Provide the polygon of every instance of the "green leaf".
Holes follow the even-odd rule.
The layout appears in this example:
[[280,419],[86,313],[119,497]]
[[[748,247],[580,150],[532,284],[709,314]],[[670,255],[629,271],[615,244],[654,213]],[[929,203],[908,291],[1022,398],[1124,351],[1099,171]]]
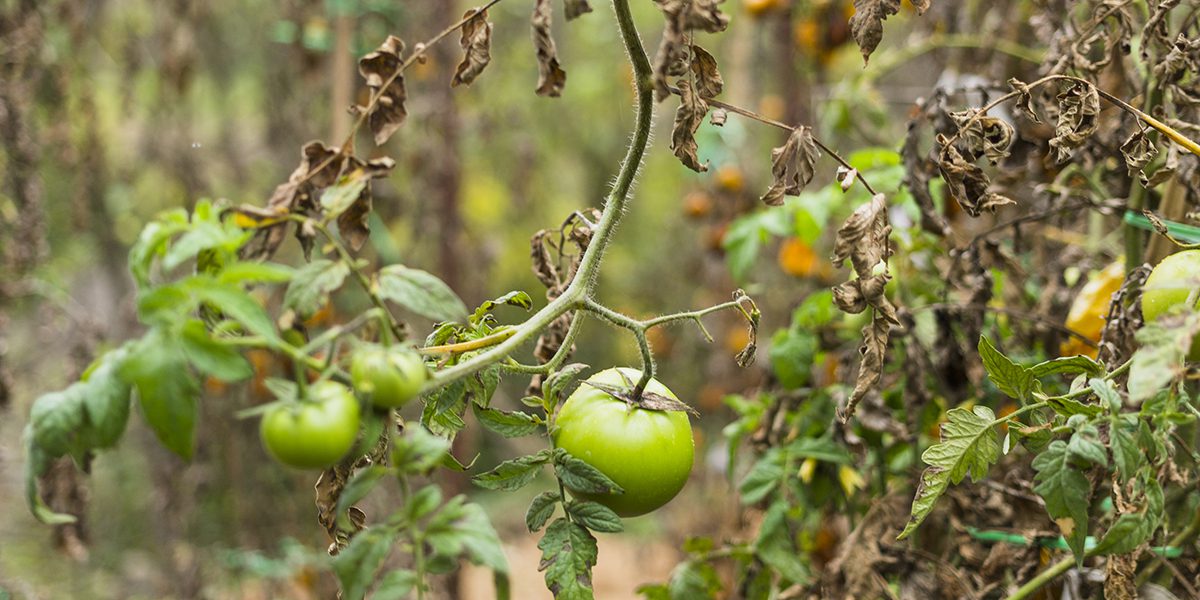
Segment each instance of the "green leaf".
[[780,329],[773,335],[768,354],[772,369],[783,387],[791,390],[800,388],[809,384],[812,376],[812,366],[815,354],[818,349],[818,339],[809,331],[797,331],[790,329]]
[[33,440],[32,426],[27,424],[23,436],[26,448],[27,458],[24,471],[25,487],[25,495],[27,504],[35,518],[46,525],[57,525],[73,523],[77,521],[75,516],[68,514],[57,513],[46,506],[38,491],[37,482],[38,477],[46,472],[49,466],[50,457]]
[[371,596],[371,600],[403,600],[409,596],[418,584],[419,579],[417,573],[408,569],[392,569],[380,578]]
[[693,560],[681,562],[672,572],[668,584],[669,600],[693,600],[714,599],[721,590],[720,579],[713,566],[707,563]]
[[194,310],[196,302],[187,291],[183,289],[181,285],[171,284],[139,291],[137,298],[137,311],[139,319],[144,323],[152,325],[170,326],[180,321],[183,315],[190,313]]
[[492,470],[474,477],[473,482],[478,486],[486,489],[512,491],[523,487],[532,481],[539,473],[543,465],[550,461],[550,455],[546,450],[536,454],[524,456],[503,462]]
[[739,484],[739,491],[743,504],[751,505],[760,502],[778,487],[784,475],[784,468],[785,456],[782,450],[778,448],[772,448],[759,458]]
[[224,284],[209,276],[195,276],[186,280],[187,289],[200,300],[239,322],[249,331],[268,340],[277,340],[278,336],[273,321],[262,306],[240,286],[232,284]]
[[1136,406],[1153,397],[1184,371],[1184,361],[1196,334],[1200,329],[1200,313],[1188,313],[1183,315],[1169,315],[1145,324],[1136,334],[1136,339],[1141,345],[1133,354],[1127,386],[1130,402]]
[[443,502],[443,496],[439,487],[435,484],[431,484],[422,488],[414,493],[403,508],[406,516],[409,523],[413,523],[433,513]]
[[1116,413],[1121,410],[1123,404],[1119,392],[1111,381],[1097,378],[1093,378],[1089,380],[1089,386],[1104,405],[1108,407],[1109,411]]
[[361,600],[390,552],[395,538],[394,534],[381,527],[372,527],[361,531],[352,537],[350,542],[332,561],[333,569],[340,583],[343,600]]
[[496,306],[507,305],[522,308],[528,311],[532,309],[532,299],[527,292],[520,291],[512,291],[497,298],[483,302],[475,311],[470,319],[471,323],[476,324],[480,323],[488,313],[490,313]]
[[233,226],[227,226],[217,221],[201,221],[194,219],[191,228],[176,240],[165,253],[162,260],[162,267],[168,271],[196,257],[201,251],[217,248],[238,248],[253,234]]
[[1138,430],[1136,420],[1132,418],[1133,424],[1128,423],[1124,418],[1113,418],[1110,422],[1110,440],[1115,466],[1122,483],[1126,482],[1133,476],[1140,466],[1143,458],[1136,439],[1137,431]]
[[1099,432],[1095,426],[1088,424],[1080,427],[1073,433],[1069,440],[1067,449],[1070,456],[1074,460],[1088,463],[1103,467],[1108,466],[1107,454],[1104,443],[1100,439]]
[[180,340],[183,350],[189,361],[199,371],[225,381],[240,381],[253,375],[253,369],[249,362],[234,348],[211,337],[203,321],[192,319],[183,324]]
[[194,448],[194,430],[198,411],[197,406],[198,385],[188,369],[186,357],[176,341],[160,329],[154,329],[132,347],[130,354],[122,363],[118,371],[120,378],[136,389],[140,406],[148,423],[164,446],[189,461]]
[[508,412],[490,408],[483,408],[477,405],[473,405],[475,414],[480,423],[486,428],[507,438],[514,438],[529,435],[538,429],[539,421],[535,416],[519,411]]
[[325,189],[320,198],[320,203],[326,213],[326,219],[332,220],[352,206],[357,200],[369,182],[370,176],[361,170],[357,170],[352,173],[342,177],[333,185]]
[[433,549],[435,553],[443,556],[456,557],[464,551],[473,563],[490,568],[497,572],[508,573],[508,565],[500,545],[499,539],[484,510],[477,504],[465,503],[465,495],[452,498],[435,517],[431,519],[426,530],[426,541]]
[[454,434],[463,429],[466,424],[461,415],[465,412],[467,386],[462,379],[452,382],[436,390],[425,398],[425,407],[422,413],[422,423],[432,431],[439,434]]
[[246,283],[279,283],[290,281],[296,272],[291,267],[277,263],[261,262],[250,262],[238,261],[224,267],[216,276],[221,283],[241,284]]
[[149,285],[149,275],[154,258],[165,253],[169,240],[175,235],[188,229],[188,214],[182,209],[177,209],[159,216],[158,220],[150,222],[144,227],[137,240],[131,248],[128,261],[130,270],[139,287],[145,287]]
[[470,397],[473,405],[486,408],[500,383],[501,375],[501,367],[497,364],[489,366],[462,380],[465,384],[466,392]]
[[130,412],[131,398],[131,387],[119,377],[118,371],[126,351],[122,349],[105,354],[93,369],[86,373],[83,382],[83,404],[85,420],[88,425],[86,433],[87,443],[90,449],[108,448],[114,446],[122,436],[127,425]]
[[1067,443],[1061,440],[1055,440],[1033,460],[1032,466],[1037,471],[1034,489],[1045,501],[1048,514],[1055,520],[1075,555],[1078,563],[1082,562],[1088,527],[1087,513],[1090,502],[1090,484],[1084,474],[1071,465],[1071,459]]
[[1091,551],[1095,555],[1116,554],[1124,554],[1132,551],[1140,545],[1150,539],[1161,523],[1164,510],[1164,495],[1159,481],[1148,477],[1145,482],[1145,505],[1141,512],[1121,514]]
[[606,475],[591,465],[582,460],[572,456],[562,449],[556,449],[554,453],[554,462],[557,476],[566,487],[579,492],[600,494],[607,493],[621,494],[625,491]]
[[947,422],[942,425],[940,442],[928,448],[922,455],[922,459],[928,466],[924,471],[913,502],[911,518],[897,539],[903,539],[916,529],[932,510],[937,500],[951,485],[960,483],[969,474],[974,482],[986,476],[988,468],[1000,458],[1000,447],[997,434],[994,427],[996,419],[991,409],[983,406],[976,406],[970,410],[962,407],[954,408],[947,412]]
[[554,513],[556,507],[560,500],[560,496],[556,493],[550,492],[542,492],[533,499],[526,513],[526,523],[528,530],[532,533],[540,530]]
[[354,474],[346,484],[338,498],[336,509],[336,514],[340,518],[346,511],[357,503],[373,490],[380,480],[392,470],[380,465],[371,465],[360,470]]
[[1105,372],[1105,367],[1090,357],[1081,355],[1062,357],[1040,363],[1028,369],[1033,378],[1040,378],[1054,374],[1085,374],[1093,378],[1101,375]]
[[611,509],[599,503],[588,501],[575,501],[567,504],[567,511],[573,521],[593,531],[612,533],[623,531],[623,524],[619,516]]
[[980,357],[989,377],[1001,392],[1014,399],[1025,400],[1032,389],[1035,380],[1031,370],[1015,363],[997,350],[986,336],[980,336],[978,347]]
[[345,262],[320,259],[311,262],[298,270],[295,274],[285,293],[283,307],[292,309],[298,314],[307,316],[316,312],[327,302],[329,294],[341,287],[350,270]]
[[463,321],[467,314],[467,308],[454,292],[440,279],[425,271],[400,265],[391,265],[380,270],[376,287],[380,296],[401,306],[419,315],[438,321]]
[[83,385],[77,383],[61,391],[44,394],[35,401],[31,409],[29,420],[31,433],[33,442],[52,458],[71,453],[76,446],[76,438],[78,431],[84,424],[83,396],[82,391]]
[[758,557],[765,563],[793,583],[803,583],[809,579],[809,571],[801,560],[803,554],[797,549],[786,519],[787,501],[780,500],[772,504],[764,515],[759,534],[755,542]]
[[589,366],[581,363],[571,363],[560,368],[548,377],[543,384],[543,393],[552,406],[556,405]]
[[596,564],[598,553],[596,541],[589,531],[563,518],[559,518],[550,524],[538,546],[543,551],[538,570],[544,571],[546,586],[553,593],[556,600],[593,600],[592,579],[592,569]]
[[418,426],[412,426],[407,428],[405,435],[394,440],[394,445],[391,455],[391,464],[404,473],[424,473],[438,465],[450,448],[450,441],[446,439],[435,435]]

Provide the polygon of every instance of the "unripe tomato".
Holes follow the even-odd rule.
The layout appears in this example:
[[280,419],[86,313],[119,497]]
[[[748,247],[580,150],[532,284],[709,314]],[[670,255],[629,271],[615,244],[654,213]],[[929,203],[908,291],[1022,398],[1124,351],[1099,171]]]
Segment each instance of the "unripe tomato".
[[357,392],[370,400],[374,406],[387,409],[400,407],[418,395],[428,376],[424,362],[418,354],[410,350],[397,348],[391,349],[375,346],[358,349],[351,359],[351,374],[354,387]]
[[300,402],[275,405],[262,418],[260,433],[265,447],[274,458],[285,465],[308,469],[324,468],[334,464],[351,450],[358,435],[360,420],[360,404],[348,388],[335,382],[321,381],[309,387],[306,399]]
[[[625,491],[621,494],[591,494],[572,490],[572,496],[601,503],[625,518],[639,516],[660,508],[677,495],[688,479],[694,460],[694,441],[688,416],[685,412],[651,410],[634,407],[602,390],[583,383],[567,399],[558,413],[552,435],[555,446],[586,462],[608,476]],[[640,370],[625,368],[612,368],[593,375],[586,381],[614,386],[625,386],[622,373],[634,386],[641,376]],[[652,379],[645,391],[675,399],[675,395],[659,381]]]
[[[1156,265],[1143,286],[1142,309],[1144,320],[1148,322],[1156,320],[1176,306],[1184,304],[1192,293],[1200,288],[1200,250],[1187,250],[1168,256]],[[1188,360],[1200,360],[1200,343],[1194,340]]]

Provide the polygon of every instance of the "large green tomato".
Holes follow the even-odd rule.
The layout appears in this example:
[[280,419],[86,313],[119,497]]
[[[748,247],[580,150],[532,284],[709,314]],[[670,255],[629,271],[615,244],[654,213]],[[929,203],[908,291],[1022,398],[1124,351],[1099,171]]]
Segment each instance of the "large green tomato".
[[[690,474],[694,457],[694,442],[688,414],[676,411],[657,411],[631,407],[603,390],[582,383],[567,399],[557,415],[552,436],[555,446],[588,463],[606,475],[625,490],[623,494],[591,494],[572,490],[573,496],[602,503],[624,518],[643,515],[666,504],[683,488]],[[612,368],[593,375],[586,381],[616,386],[626,384],[617,369]],[[671,391],[653,378],[645,390],[677,400]],[[619,370],[634,384],[641,378],[641,371],[623,368]]]
[[[1200,288],[1200,250],[1187,250],[1168,256],[1156,265],[1143,286],[1142,303],[1143,318],[1148,322],[1155,320],[1176,306],[1184,304],[1192,292]],[[1200,340],[1194,341],[1189,356],[1189,360],[1200,360]]]
[[354,445],[359,431],[360,417],[359,403],[348,388],[335,382],[322,381],[309,386],[307,399],[298,403],[280,404],[268,410],[262,419],[260,433],[265,447],[274,458],[285,465],[308,469],[324,468],[334,464],[348,453]]
[[402,406],[417,395],[428,377],[424,361],[415,351],[397,348],[367,347],[355,352],[351,362],[351,374],[355,390],[369,399],[376,407],[388,409]]

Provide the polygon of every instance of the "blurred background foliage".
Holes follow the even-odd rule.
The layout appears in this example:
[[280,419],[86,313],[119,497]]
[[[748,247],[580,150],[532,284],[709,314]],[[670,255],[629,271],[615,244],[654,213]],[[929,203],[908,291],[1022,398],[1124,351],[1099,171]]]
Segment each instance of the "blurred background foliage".
[[[267,399],[261,380],[281,370],[268,355],[252,356],[257,379],[243,386],[206,385],[196,459],[188,465],[162,448],[137,418],[121,447],[96,461],[86,479],[68,477],[68,500],[87,507],[84,526],[52,535],[22,508],[20,435],[32,398],[75,377],[96,353],[137,332],[124,255],[144,224],[160,212],[208,198],[260,205],[295,166],[301,144],[311,139],[339,140],[350,125],[345,109],[362,94],[354,61],[391,33],[415,44],[457,19],[469,4],[446,0],[289,0],[283,1],[3,0],[0,172],[8,173],[0,198],[6,261],[0,272],[0,368],[6,376],[0,406],[0,588],[20,598],[330,597],[333,581],[311,569],[326,541],[314,518],[312,480],[267,461],[252,421],[237,421],[234,412]],[[740,371],[732,359],[747,337],[735,314],[711,317],[712,345],[691,326],[652,330],[662,380],[702,412],[697,469],[683,495],[653,518],[630,521],[626,535],[603,536],[596,578],[598,598],[630,598],[637,584],[666,578],[686,534],[722,535],[743,527],[720,428],[736,418],[726,399],[775,379],[787,389],[820,384],[834,395],[853,361],[859,324],[847,318],[839,351],[821,350],[805,331],[844,318],[826,302],[800,303],[844,276],[830,263],[831,231],[867,195],[818,185],[779,208],[759,210],[758,197],[770,183],[769,149],[782,143],[785,133],[734,117],[723,129],[704,124],[698,135],[708,173],[696,174],[679,165],[664,140],[670,102],[660,107],[658,139],[649,153],[632,207],[603,268],[600,295],[605,304],[636,316],[712,305],[742,286],[754,295],[764,314],[759,365]],[[601,202],[633,125],[630,74],[607,5],[555,31],[569,84],[559,100],[535,96],[536,67],[528,37],[529,2],[506,0],[490,10],[495,28],[492,66],[473,87],[447,88],[458,50],[450,42],[408,73],[410,123],[381,150],[399,160],[395,172],[375,185],[376,209],[365,257],[380,264],[402,261],[439,274],[471,305],[518,288],[540,299],[543,291],[529,268],[529,236]],[[898,231],[918,216],[900,187],[899,147],[910,102],[946,76],[957,47],[987,46],[984,39],[936,37],[905,41],[912,7],[888,22],[889,38],[866,71],[846,28],[850,0],[730,0],[730,32],[710,40],[727,77],[725,100],[787,123],[810,123],[891,199]],[[526,496],[476,494],[486,502],[513,561],[515,598],[543,597],[534,541],[521,527]],[[588,323],[575,359],[599,367],[637,364],[637,348],[627,335]],[[489,466],[520,451],[473,428],[461,435],[455,453]],[[486,596],[487,577],[468,570],[443,591],[452,598]],[[340,321],[364,309],[366,300],[349,292],[316,318]],[[658,12],[650,1],[633,6],[649,48],[657,41]],[[831,477],[851,498],[865,476],[846,465]],[[494,402],[512,406],[525,384],[512,377]],[[374,496],[367,515],[382,513],[387,494]],[[289,242],[280,261],[298,261],[299,249]],[[1032,50],[1014,47],[1012,61],[1038,57]],[[466,491],[466,478],[447,476],[446,486]],[[926,23],[953,36],[955,23]]]

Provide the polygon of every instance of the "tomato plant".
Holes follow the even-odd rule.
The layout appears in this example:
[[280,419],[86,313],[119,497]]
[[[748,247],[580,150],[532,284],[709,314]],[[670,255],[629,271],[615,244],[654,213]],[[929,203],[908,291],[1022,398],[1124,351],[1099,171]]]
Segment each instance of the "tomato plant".
[[327,467],[337,462],[351,450],[359,434],[360,416],[359,402],[347,387],[333,382],[323,381],[313,384],[299,401],[279,403],[270,408],[262,417],[260,432],[264,445],[271,455],[282,463],[297,468],[314,469]]
[[427,378],[426,368],[423,359],[415,352],[398,348],[368,347],[356,350],[351,360],[350,372],[355,390],[370,400],[375,407],[386,409],[399,408],[416,397]]
[[[635,517],[654,511],[674,498],[687,482],[693,464],[694,444],[687,412],[655,410],[632,405],[608,392],[616,388],[632,389],[632,382],[640,379],[641,373],[633,369],[608,369],[589,377],[565,402],[557,414],[552,435],[555,446],[588,463],[607,476],[625,491],[621,494],[597,494],[571,489],[573,495],[598,502],[612,509],[621,517]],[[655,379],[651,379],[645,391],[673,400],[678,400],[672,392]]]

